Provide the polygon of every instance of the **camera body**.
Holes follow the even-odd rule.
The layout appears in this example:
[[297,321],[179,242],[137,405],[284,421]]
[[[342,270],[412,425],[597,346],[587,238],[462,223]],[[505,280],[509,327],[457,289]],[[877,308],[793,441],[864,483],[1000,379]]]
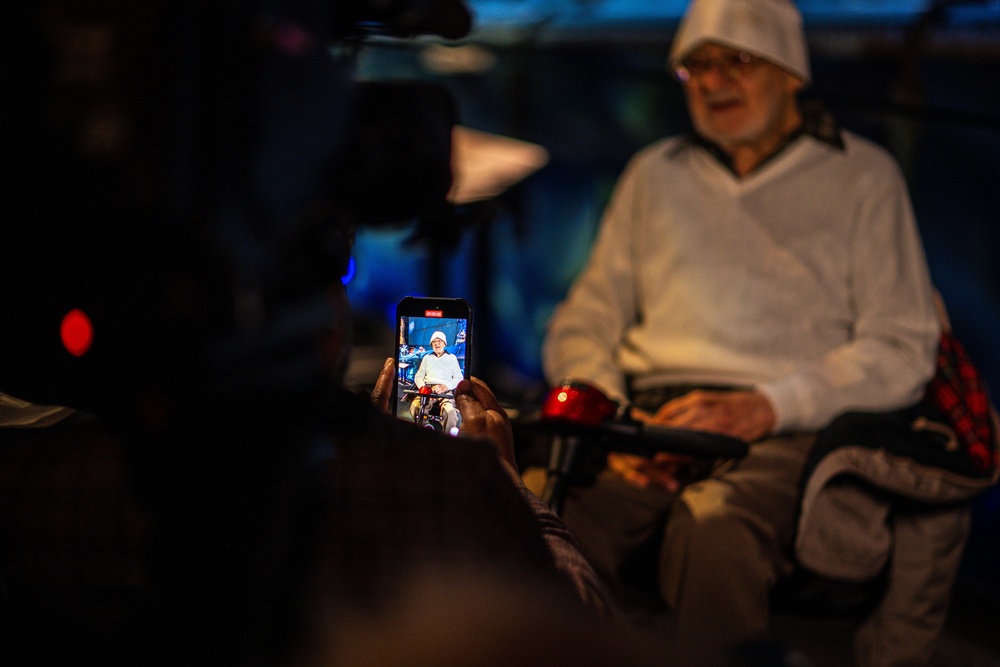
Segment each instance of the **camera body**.
[[[69,405],[105,414],[136,411],[135,399],[150,393],[174,396],[272,387],[291,392],[311,392],[330,375],[321,350],[312,345],[339,315],[331,310],[327,293],[347,269],[354,226],[441,215],[451,178],[449,157],[453,112],[444,96],[385,85],[368,88],[353,79],[352,63],[331,56],[331,42],[379,33],[400,36],[427,33],[458,35],[469,13],[458,0],[325,3],[276,1],[268,3],[83,3],[63,0],[16,4],[8,13],[0,65],[8,74],[0,85],[0,151],[11,175],[0,194],[0,213],[9,223],[0,255],[6,326],[0,334],[1,390],[33,402]],[[86,346],[64,338],[65,321],[86,323]],[[411,128],[408,135],[384,144],[386,128]]]

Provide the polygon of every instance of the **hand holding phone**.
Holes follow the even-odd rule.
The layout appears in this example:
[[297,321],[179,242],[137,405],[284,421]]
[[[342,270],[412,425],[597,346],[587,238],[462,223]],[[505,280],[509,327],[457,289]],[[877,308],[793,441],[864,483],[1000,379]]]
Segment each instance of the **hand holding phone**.
[[395,387],[395,359],[391,358],[387,358],[373,388],[370,396],[373,404],[377,410],[383,413],[388,413],[390,409],[390,402],[393,398]]
[[515,475],[517,470],[512,429],[508,415],[498,400],[486,384],[477,378],[473,378],[458,391],[457,401],[463,416],[463,433],[475,437],[482,437],[492,441],[502,460],[508,463]]
[[422,427],[437,430],[450,435],[457,435],[461,432],[462,417],[455,403],[454,389],[462,379],[468,379],[471,359],[472,309],[465,300],[454,298],[434,298],[406,297],[397,304],[396,319],[397,340],[394,354],[396,378],[391,405],[394,414],[399,418],[409,420]]

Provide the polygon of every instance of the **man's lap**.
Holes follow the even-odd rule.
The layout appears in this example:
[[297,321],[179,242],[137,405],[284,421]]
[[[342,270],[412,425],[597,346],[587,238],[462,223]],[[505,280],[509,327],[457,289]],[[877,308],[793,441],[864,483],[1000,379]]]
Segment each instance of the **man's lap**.
[[753,443],[745,458],[719,462],[707,476],[686,486],[675,497],[657,488],[642,488],[629,483],[611,471],[603,471],[593,486],[570,489],[564,507],[564,520],[576,536],[584,553],[603,577],[613,581],[620,579],[624,565],[638,561],[629,558],[638,550],[648,548],[651,540],[660,540],[672,507],[680,502],[695,520],[732,521],[748,524],[761,543],[760,548],[777,562],[785,560],[790,549],[797,509],[799,478],[814,437],[807,434],[776,437]]

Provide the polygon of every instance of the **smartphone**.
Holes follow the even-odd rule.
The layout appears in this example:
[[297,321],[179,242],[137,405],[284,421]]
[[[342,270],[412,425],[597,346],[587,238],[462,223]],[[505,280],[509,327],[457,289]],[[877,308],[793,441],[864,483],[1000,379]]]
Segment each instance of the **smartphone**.
[[454,389],[460,380],[469,378],[472,351],[473,311],[468,302],[460,298],[415,297],[407,296],[397,304],[395,325],[396,341],[394,353],[396,378],[391,403],[394,413],[398,418],[413,422],[419,426],[454,436],[461,432],[461,417],[454,400]]

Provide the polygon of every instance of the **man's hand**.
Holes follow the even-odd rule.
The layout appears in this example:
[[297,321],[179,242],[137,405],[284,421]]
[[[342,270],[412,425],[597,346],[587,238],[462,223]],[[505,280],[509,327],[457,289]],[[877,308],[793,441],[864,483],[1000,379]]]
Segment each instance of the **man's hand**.
[[770,434],[776,424],[776,416],[769,402],[763,394],[753,391],[707,391],[697,390],[662,405],[652,418],[652,423],[667,426],[715,432],[751,442]]
[[[770,404],[761,393],[750,391],[707,391],[697,390],[664,404],[654,415],[634,407],[631,413],[632,417],[647,424],[716,432],[750,442],[770,434],[777,419]],[[677,493],[681,484],[680,479],[693,461],[693,457],[660,451],[651,458],[613,452],[608,455],[608,467],[626,481],[640,487],[660,488],[668,493]]]
[[617,452],[609,452],[607,461],[609,469],[633,485],[648,488],[658,488],[669,494],[673,494],[679,491],[681,484],[680,478],[685,474],[694,458],[690,456],[665,452],[658,452],[651,458]]
[[494,443],[502,460],[509,464],[515,472],[517,468],[514,452],[513,434],[508,415],[487,385],[476,377],[469,380],[462,380],[455,390],[455,402],[462,416],[462,435],[468,435],[488,438]]
[[392,357],[385,360],[385,362],[374,387],[371,394],[371,399],[377,410],[388,413],[390,409],[389,403],[391,399],[392,385],[395,380],[395,369]]
[[[462,434],[487,438],[493,442],[501,459],[517,470],[514,450],[512,429],[506,412],[487,385],[476,377],[471,380],[464,380],[455,388],[455,402],[462,416]],[[390,357],[385,363],[371,393],[373,404],[381,411],[388,412],[392,386],[395,381],[395,370],[393,361]]]

